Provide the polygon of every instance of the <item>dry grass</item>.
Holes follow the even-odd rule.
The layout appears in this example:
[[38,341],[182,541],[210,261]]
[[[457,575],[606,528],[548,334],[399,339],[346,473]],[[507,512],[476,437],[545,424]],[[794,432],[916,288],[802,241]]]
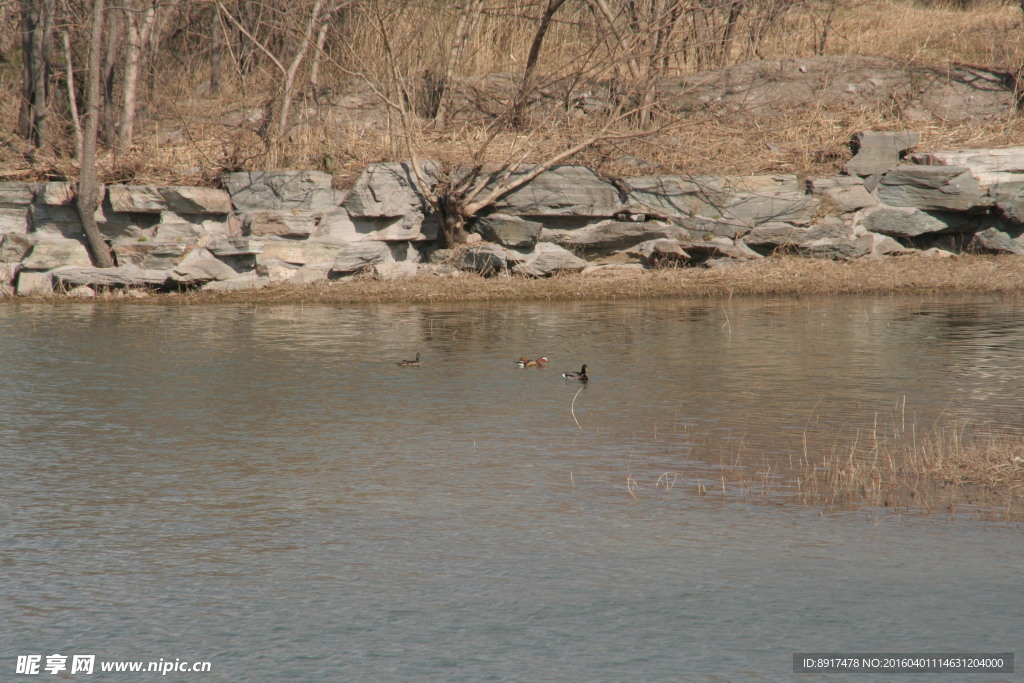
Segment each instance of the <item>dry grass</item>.
[[791,296],[921,294],[988,294],[1018,296],[1024,294],[1024,257],[968,255],[956,258],[940,259],[911,256],[844,263],[790,256],[771,257],[747,264],[716,268],[691,268],[645,271],[610,270],[588,275],[566,274],[540,280],[522,277],[486,278],[465,273],[456,277],[425,275],[399,280],[376,280],[367,275],[303,286],[278,285],[251,292],[195,292],[163,295],[131,301],[197,305],[228,303],[291,304],[345,304],[378,303],[422,304],[469,302],[648,299],[670,297]]

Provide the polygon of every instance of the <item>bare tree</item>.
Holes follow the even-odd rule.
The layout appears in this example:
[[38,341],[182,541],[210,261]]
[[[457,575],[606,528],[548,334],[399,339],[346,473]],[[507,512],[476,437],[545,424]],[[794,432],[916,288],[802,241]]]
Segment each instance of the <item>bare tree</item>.
[[158,0],[125,0],[127,3],[124,8],[126,43],[122,81],[120,113],[115,144],[118,152],[131,145],[134,135],[138,102],[139,79],[143,55],[143,48],[149,41],[156,17]]
[[446,127],[448,111],[451,97],[451,84],[456,68],[461,62],[462,56],[480,18],[483,7],[483,0],[464,0],[457,24],[455,35],[444,63],[440,77],[432,82],[428,78],[428,96],[434,104],[433,111],[427,114],[432,117],[437,128],[442,129]]
[[52,41],[55,7],[55,0],[22,0],[22,15],[21,19],[23,38],[22,52],[23,78],[22,98],[19,117],[18,133],[34,147],[43,148],[49,144],[50,78],[52,67]]
[[543,43],[555,14],[566,0],[548,0],[547,5],[537,26],[527,59],[523,77],[520,86],[512,104],[510,116],[512,126],[516,128],[523,128],[525,121],[525,112],[528,96],[536,89],[536,72]]
[[97,224],[95,214],[100,205],[101,189],[97,179],[97,143],[100,113],[101,67],[101,55],[105,8],[105,0],[94,0],[89,47],[87,78],[87,92],[84,117],[83,143],[79,157],[81,168],[76,201],[78,213],[85,232],[92,257],[96,267],[114,267],[113,256]]

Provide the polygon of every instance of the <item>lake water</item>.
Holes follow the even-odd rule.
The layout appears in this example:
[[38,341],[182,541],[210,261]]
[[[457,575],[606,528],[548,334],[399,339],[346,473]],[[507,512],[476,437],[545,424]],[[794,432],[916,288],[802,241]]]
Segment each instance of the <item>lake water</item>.
[[[14,680],[18,655],[96,655],[95,675],[40,674],[44,679],[231,681],[455,681],[788,680],[796,652],[1014,652],[1024,631],[1024,550],[1020,523],[981,520],[970,514],[805,506],[781,496],[717,493],[712,485],[725,464],[783,481],[795,454],[821,451],[880,422],[900,420],[925,428],[947,417],[1024,432],[1024,303],[989,299],[835,298],[831,299],[424,307],[188,307],[3,304],[0,313],[0,680]],[[209,673],[100,673],[100,661],[210,661]],[[585,363],[592,378],[585,389],[559,377]],[[518,369],[514,358],[548,356],[549,367]],[[396,366],[419,351],[421,367]]]

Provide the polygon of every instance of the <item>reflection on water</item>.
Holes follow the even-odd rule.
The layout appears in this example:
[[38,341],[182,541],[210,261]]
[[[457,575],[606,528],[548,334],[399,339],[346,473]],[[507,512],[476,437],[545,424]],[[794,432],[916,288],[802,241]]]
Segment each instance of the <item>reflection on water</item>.
[[[1010,651],[1020,638],[1024,557],[1015,526],[933,518],[909,519],[867,511],[838,513],[697,497],[689,477],[713,461],[786,463],[805,448],[823,448],[894,415],[925,426],[944,416],[1020,430],[1024,394],[1024,311],[1018,301],[850,299],[425,307],[160,308],[92,305],[0,307],[0,468],[1,641],[9,674],[16,654],[95,653],[102,659],[205,659],[214,671],[193,680],[646,680],[787,678],[795,651]],[[558,377],[586,362],[592,379],[585,390]],[[514,367],[521,355],[550,357],[548,369]],[[403,369],[394,362],[420,351],[423,366]],[[678,477],[671,491],[657,485],[667,471]],[[629,477],[642,489],[636,501],[625,488]]]

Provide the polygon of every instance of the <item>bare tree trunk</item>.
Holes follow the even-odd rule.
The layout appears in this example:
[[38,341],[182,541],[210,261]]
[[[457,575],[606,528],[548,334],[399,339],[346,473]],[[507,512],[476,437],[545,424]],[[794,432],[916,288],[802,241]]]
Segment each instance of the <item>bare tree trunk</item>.
[[452,44],[441,74],[437,79],[427,79],[427,88],[433,92],[426,93],[431,101],[435,103],[434,111],[427,113],[434,118],[434,126],[439,129],[443,129],[447,124],[447,118],[450,101],[450,86],[456,68],[461,61],[463,52],[473,33],[481,15],[483,6],[483,0],[465,0],[456,29],[455,39]]
[[156,5],[152,2],[139,14],[140,9],[134,1],[126,14],[126,22],[127,40],[122,87],[122,102],[119,122],[117,127],[116,150],[122,151],[132,144],[138,103],[137,98],[143,50],[143,45],[147,43],[156,17]]
[[317,36],[315,52],[311,60],[310,74],[309,79],[310,84],[314,87],[314,91],[319,85],[320,69],[321,65],[328,32],[330,25],[329,21],[324,21],[320,28]]
[[48,145],[48,119],[50,100],[50,74],[52,66],[52,54],[51,45],[55,5],[54,0],[22,0],[23,62],[23,80],[22,101],[19,116],[18,132],[34,147],[41,148]]
[[116,131],[115,80],[118,47],[120,43],[122,23],[121,19],[115,12],[108,12],[106,43],[106,50],[103,61],[103,74],[102,78],[103,88],[103,103],[101,107],[103,138],[107,144],[114,142]]
[[94,0],[87,76],[87,90],[83,142],[79,159],[81,168],[76,200],[78,213],[84,229],[95,266],[106,268],[115,266],[113,256],[96,222],[95,213],[100,203],[101,195],[96,173],[97,145],[100,111],[101,69],[101,47],[105,10],[105,0]]
[[73,54],[71,49],[69,32],[66,28],[62,32],[63,49],[65,54],[66,78],[66,85],[68,97],[68,102],[75,138],[75,154],[79,155],[82,149],[83,133],[77,103],[77,99],[74,76],[73,59]]
[[536,80],[536,69],[544,39],[552,21],[554,15],[566,0],[548,0],[547,6],[542,16],[530,48],[523,77],[511,109],[511,126],[521,130],[525,124],[525,111],[528,99],[535,88]]
[[224,46],[225,31],[221,20],[219,8],[215,4],[212,8],[211,21],[211,39],[210,72],[209,90],[211,95],[216,95],[220,94],[222,75],[222,54]]
[[319,21],[323,0],[315,0],[313,7],[302,38],[292,60],[284,74],[284,86],[282,92],[277,124],[278,135],[284,135],[287,131],[289,113],[294,95],[294,86],[299,67],[312,41],[313,33]]

